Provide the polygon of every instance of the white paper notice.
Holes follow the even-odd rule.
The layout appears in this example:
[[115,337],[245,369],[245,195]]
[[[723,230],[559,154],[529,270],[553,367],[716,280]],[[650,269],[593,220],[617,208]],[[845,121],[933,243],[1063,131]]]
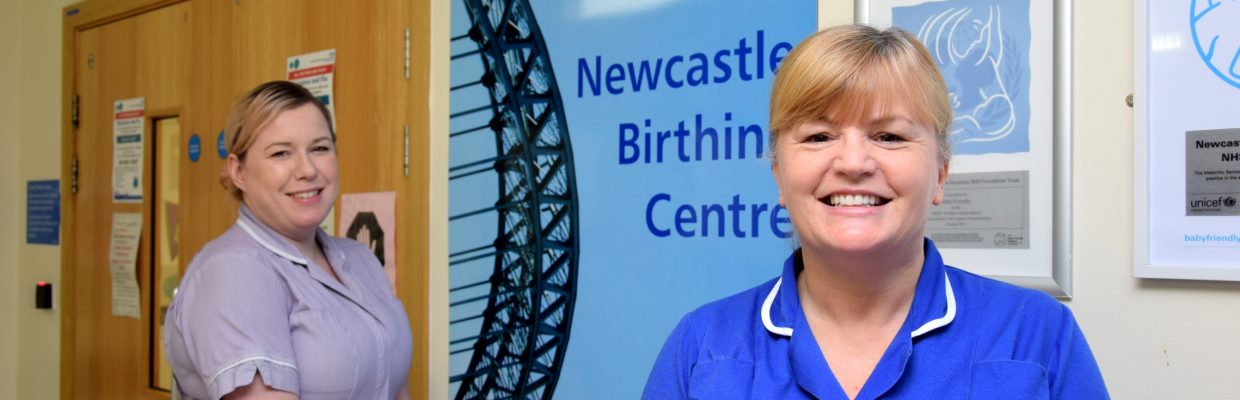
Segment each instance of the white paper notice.
[[109,262],[111,275],[112,315],[140,318],[140,291],[136,277],[136,261],[138,253],[142,227],[142,215],[138,213],[113,213],[109,252]]
[[114,121],[113,128],[114,132],[113,165],[113,201],[121,203],[142,203],[143,191],[142,175],[144,163],[143,146],[143,139],[145,122],[144,111],[144,97],[114,101]]
[[331,117],[333,131],[335,131],[336,123],[336,115],[334,109],[333,82],[336,51],[331,49],[311,53],[288,57],[286,79],[304,87],[317,97],[319,101],[325,105]]
[[333,207],[329,212],[327,216],[319,226],[323,231],[329,235],[334,236],[338,236],[336,229],[336,209]]

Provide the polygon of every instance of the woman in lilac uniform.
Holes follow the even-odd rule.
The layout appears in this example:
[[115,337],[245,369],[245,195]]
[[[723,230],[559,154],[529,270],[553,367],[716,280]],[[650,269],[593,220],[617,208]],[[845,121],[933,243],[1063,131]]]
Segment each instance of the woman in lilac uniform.
[[951,157],[948,134],[953,112],[944,81],[925,48],[906,32],[855,25],[831,28],[807,38],[783,60],[772,88],[770,126],[774,177],[801,246],[784,262],[781,276],[752,289],[699,308],[683,318],[665,344],[649,377],[644,399],[1102,399],[1108,396],[1095,360],[1070,310],[1046,294],[985,278],[945,265],[933,242],[923,237],[930,206],[941,203]]
[[206,245],[188,266],[165,322],[165,345],[179,392],[184,399],[408,399],[407,376],[412,354],[412,338],[406,314],[373,252],[355,241],[329,236],[319,228],[338,196],[336,140],[327,110],[309,91],[291,82],[277,81],[258,86],[233,105],[226,127],[229,155],[220,182],[241,203],[237,222],[226,232]]

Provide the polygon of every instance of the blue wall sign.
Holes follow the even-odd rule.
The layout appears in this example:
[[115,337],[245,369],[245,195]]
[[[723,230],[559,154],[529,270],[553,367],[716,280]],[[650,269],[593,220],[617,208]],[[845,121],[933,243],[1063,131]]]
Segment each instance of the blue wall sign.
[[[768,97],[775,69],[793,46],[816,28],[816,1],[758,2],[738,0],[691,0],[648,2],[568,1],[503,1],[509,12],[474,0],[451,0],[452,37],[449,168],[450,262],[450,390],[465,398],[550,397],[535,387],[553,387],[556,399],[638,399],[659,349],[682,316],[697,307],[777,277],[793,245],[787,211],[779,203],[770,163],[766,158]],[[517,362],[490,363],[530,349],[539,356]],[[537,343],[522,336],[537,324]],[[516,51],[513,42],[529,44]],[[506,93],[527,93],[519,99]]]
[[40,244],[59,245],[60,202],[59,180],[44,180],[42,181],[28,181],[27,188],[27,221],[26,235],[28,244]]

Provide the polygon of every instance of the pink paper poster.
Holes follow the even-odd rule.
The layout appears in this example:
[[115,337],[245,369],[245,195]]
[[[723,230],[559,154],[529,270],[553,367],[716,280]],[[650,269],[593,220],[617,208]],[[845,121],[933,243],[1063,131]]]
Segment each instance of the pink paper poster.
[[395,245],[396,228],[395,221],[395,192],[376,192],[372,193],[362,193],[344,194],[341,199],[340,222],[338,229],[346,237],[356,240],[371,249],[379,260],[395,291],[396,262]]

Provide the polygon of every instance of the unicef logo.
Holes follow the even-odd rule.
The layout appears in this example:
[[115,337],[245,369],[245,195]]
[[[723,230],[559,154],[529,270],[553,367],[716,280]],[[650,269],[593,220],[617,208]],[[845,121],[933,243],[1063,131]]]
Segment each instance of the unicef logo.
[[1233,197],[1230,196],[1223,199],[1223,205],[1228,208],[1231,208],[1236,206],[1237,200]]
[[994,244],[998,247],[1002,247],[1006,245],[1008,241],[1008,236],[1001,232],[994,234]]
[[1197,52],[1212,72],[1229,84],[1240,89],[1240,32],[1235,27],[1240,18],[1240,2],[1233,0],[1192,0],[1190,10],[1190,27]]

